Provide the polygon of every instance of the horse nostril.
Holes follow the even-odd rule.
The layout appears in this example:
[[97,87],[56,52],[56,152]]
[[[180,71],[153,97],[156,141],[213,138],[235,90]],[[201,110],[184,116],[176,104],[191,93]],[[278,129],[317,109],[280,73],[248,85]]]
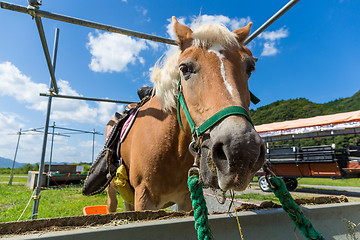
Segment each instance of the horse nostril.
[[[220,143],[216,143],[213,147],[213,152],[212,150],[213,155],[213,159],[219,160],[222,161],[226,161],[227,159],[227,157],[225,153],[224,148],[225,147],[223,143],[219,142]],[[218,161],[215,161],[215,165],[217,162]]]

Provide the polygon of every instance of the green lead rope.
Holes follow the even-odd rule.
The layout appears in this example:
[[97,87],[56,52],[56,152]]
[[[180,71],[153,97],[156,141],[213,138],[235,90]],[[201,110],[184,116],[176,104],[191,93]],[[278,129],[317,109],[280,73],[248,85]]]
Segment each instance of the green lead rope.
[[203,193],[202,182],[198,180],[200,179],[198,175],[193,175],[188,177],[188,186],[191,194],[192,206],[194,211],[195,225],[195,229],[197,232],[198,240],[207,240],[214,239],[209,225],[208,218],[208,211],[204,197]]
[[[302,211],[293,199],[291,195],[288,191],[284,182],[281,178],[275,177],[271,177],[269,180],[271,184],[270,188],[274,193],[275,195],[280,201],[284,210],[288,215],[295,225],[308,240],[325,240],[325,238],[314,228],[312,224],[304,215]],[[198,175],[193,175],[188,177],[188,184],[189,190],[191,194],[192,205],[194,212],[195,224],[195,228],[197,232],[198,240],[207,240],[214,239],[209,225],[208,218],[208,211],[204,197],[203,192],[202,184]]]
[[295,202],[292,197],[288,191],[284,182],[281,178],[275,177],[271,177],[269,180],[271,184],[270,188],[274,193],[275,195],[280,201],[284,210],[288,215],[295,225],[307,239],[312,240],[324,240],[325,238],[314,228],[312,224],[304,215],[302,211],[299,207]]

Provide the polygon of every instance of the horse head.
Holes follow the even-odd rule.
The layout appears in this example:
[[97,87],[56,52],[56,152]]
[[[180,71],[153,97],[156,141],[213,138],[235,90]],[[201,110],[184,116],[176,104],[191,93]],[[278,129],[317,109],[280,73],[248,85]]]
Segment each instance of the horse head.
[[[180,122],[186,122],[183,112],[188,112],[191,120],[186,116],[190,124],[183,124],[185,131],[189,131],[189,125],[193,136],[198,142],[201,154],[200,164],[200,173],[204,186],[224,190],[242,190],[247,187],[257,170],[263,165],[265,156],[264,145],[259,135],[255,130],[250,118],[249,110],[250,102],[250,93],[248,87],[248,80],[255,67],[255,60],[250,50],[243,45],[244,40],[248,37],[252,23],[231,32],[225,26],[210,24],[206,24],[193,31],[186,26],[180,23],[173,16],[174,30],[177,37],[177,43],[180,50],[169,59],[163,68],[169,68],[170,64],[177,67],[171,71],[160,71],[154,70],[153,77],[155,79],[156,95],[164,102],[164,109],[176,108],[176,95],[183,109],[185,104],[186,110],[178,110]],[[157,77],[162,78],[158,75],[168,75],[168,82],[156,81]],[[212,123],[199,133],[199,129],[210,119]],[[221,116],[212,121],[220,112]],[[164,91],[165,87],[169,91]]]

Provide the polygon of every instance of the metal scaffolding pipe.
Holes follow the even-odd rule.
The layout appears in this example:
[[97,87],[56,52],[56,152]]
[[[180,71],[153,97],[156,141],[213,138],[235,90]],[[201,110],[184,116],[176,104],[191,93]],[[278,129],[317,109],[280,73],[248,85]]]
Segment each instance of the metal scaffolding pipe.
[[51,95],[53,97],[61,98],[74,99],[82,100],[95,101],[110,102],[114,103],[129,104],[133,103],[135,102],[125,101],[118,100],[104,99],[97,98],[83,97],[78,96],[62,95],[58,94],[44,93],[40,93],[40,96],[45,96],[47,97]]
[[174,40],[142,33],[113,26],[94,22],[77,18],[67,16],[49,12],[36,9],[30,9],[30,10],[26,7],[10,3],[5,2],[1,2],[1,8],[28,14],[34,16],[47,18],[55,20],[83,26],[97,29],[112,32],[130,36],[149,40],[168,44],[175,45],[177,44]]
[[55,128],[63,130],[72,131],[82,133],[88,133],[100,135],[104,135],[102,133],[94,131],[88,131],[76,129],[61,127],[56,126]]
[[[41,18],[36,16],[35,19],[37,27],[41,41],[47,64],[50,73],[52,84],[52,88],[54,89],[55,93],[58,93],[58,89],[54,72],[54,66],[56,66],[51,63],[51,60],[45,35],[42,23]],[[50,91],[52,91],[51,88]]]
[[20,140],[20,138],[22,134],[21,127],[18,133],[18,136],[16,148],[14,157],[11,170],[10,176],[9,180],[8,185],[12,185],[13,175],[13,170],[15,165],[16,159],[17,154]]
[[[26,7],[10,3],[5,2],[1,2],[1,8],[5,9],[29,14],[33,16],[43,17],[55,20],[88,27],[106,31],[117,33],[134,37],[141,38],[153,41],[160,42],[173,45],[177,45],[176,44],[175,40],[155,36],[121,28],[99,23],[58,14],[45,11],[37,9],[29,9]],[[297,3],[301,0],[291,0],[282,8],[253,33],[244,41],[244,45],[246,45],[255,38]]]
[[92,164],[94,161],[94,157],[95,143],[95,137],[96,133],[95,129],[93,129],[93,133],[92,144]]
[[244,45],[246,45],[255,38],[266,29],[279,18],[290,9],[297,3],[301,0],[291,0],[282,8],[276,13],[260,27],[255,31],[244,41]]
[[[39,204],[41,196],[40,196],[42,181],[44,165],[46,150],[47,139],[48,133],[49,124],[51,109],[52,97],[51,94],[48,98],[47,111],[44,130],[43,140],[42,153],[39,168],[39,172],[37,182],[37,186],[36,186],[34,199],[32,213],[31,219],[37,219],[38,211]],[[52,70],[55,70],[55,65],[56,61],[55,58],[57,55],[56,51],[57,51],[58,40],[59,30],[57,27],[55,30],[54,46],[53,51],[53,57],[51,67]],[[50,90],[52,89],[54,81],[50,81]]]
[[47,174],[47,182],[46,186],[49,187],[50,181],[51,166],[52,162],[53,148],[54,139],[55,127],[55,122],[53,122],[52,129],[52,137],[51,141],[50,156],[48,169]]

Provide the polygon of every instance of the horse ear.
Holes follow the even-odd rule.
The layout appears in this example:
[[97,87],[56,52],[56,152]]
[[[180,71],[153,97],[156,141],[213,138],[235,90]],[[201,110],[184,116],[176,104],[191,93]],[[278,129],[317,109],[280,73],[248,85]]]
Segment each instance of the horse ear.
[[192,30],[188,27],[178,22],[174,15],[172,18],[172,19],[174,27],[174,31],[177,37],[177,43],[181,50],[182,51],[191,46],[193,38],[193,34]]
[[237,36],[239,43],[242,44],[249,35],[250,33],[251,28],[253,24],[254,23],[250,22],[247,25],[247,26],[234,30],[233,33],[235,33]]

